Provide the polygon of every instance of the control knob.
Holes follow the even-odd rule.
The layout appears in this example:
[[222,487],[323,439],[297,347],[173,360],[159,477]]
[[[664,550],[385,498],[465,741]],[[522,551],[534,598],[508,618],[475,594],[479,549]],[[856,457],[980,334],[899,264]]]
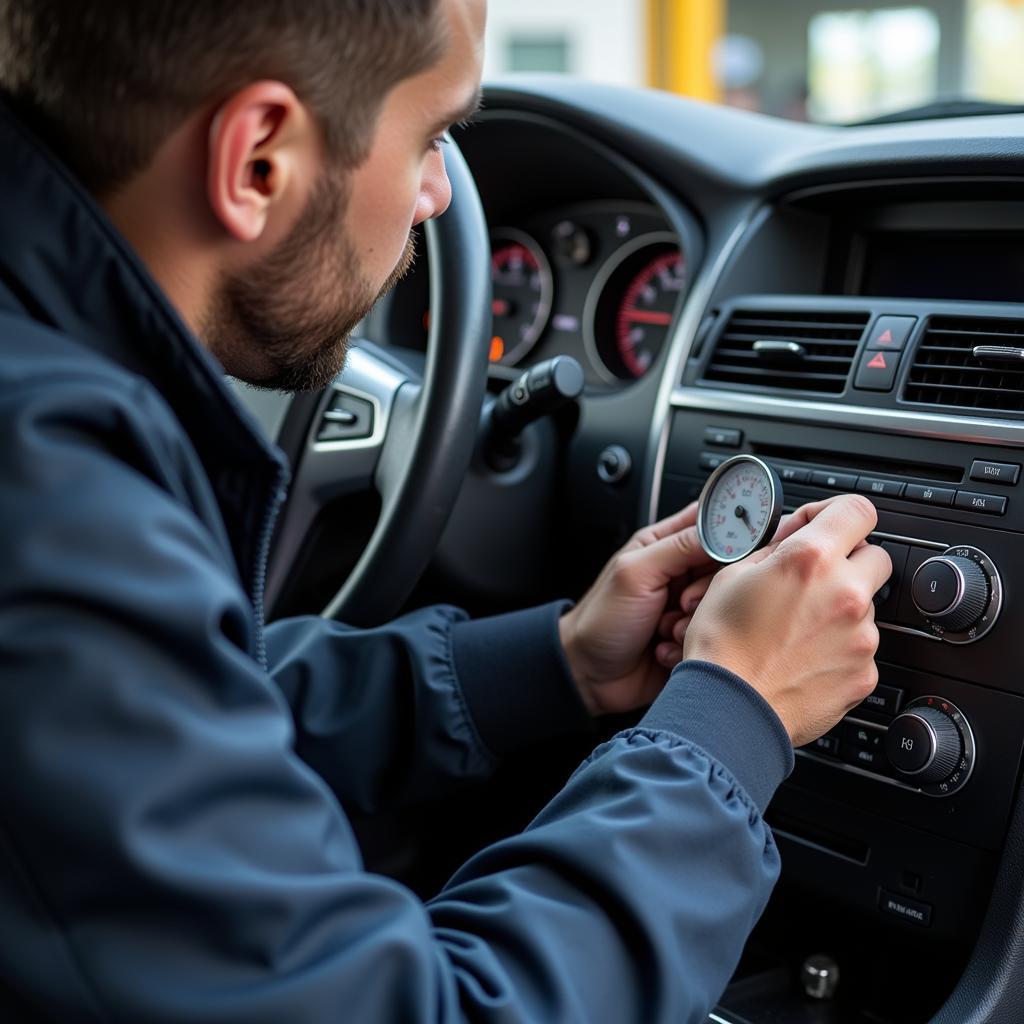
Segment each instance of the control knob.
[[898,775],[915,784],[924,792],[934,796],[948,796],[962,787],[970,775],[974,763],[975,751],[973,733],[964,715],[951,702],[931,695],[914,701],[890,723],[885,740],[886,756]]
[[979,563],[971,558],[945,554],[927,560],[917,569],[912,582],[912,599],[919,612],[930,622],[954,633],[966,631],[978,625],[984,614],[991,596],[988,578]]

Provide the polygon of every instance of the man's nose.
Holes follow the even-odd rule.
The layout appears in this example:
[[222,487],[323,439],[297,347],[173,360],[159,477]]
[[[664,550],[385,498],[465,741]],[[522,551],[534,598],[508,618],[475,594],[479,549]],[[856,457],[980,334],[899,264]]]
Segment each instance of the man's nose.
[[417,204],[415,225],[444,214],[451,202],[452,196],[451,184],[446,171],[443,154],[438,154],[436,161],[432,161],[433,165],[424,179]]

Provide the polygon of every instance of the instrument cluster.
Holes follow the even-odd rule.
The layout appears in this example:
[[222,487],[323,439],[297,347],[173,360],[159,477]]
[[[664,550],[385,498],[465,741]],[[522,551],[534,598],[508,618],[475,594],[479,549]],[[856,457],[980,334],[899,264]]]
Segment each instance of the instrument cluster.
[[[516,223],[491,225],[491,268],[493,284],[493,325],[489,354],[493,367],[521,368],[558,355],[572,355],[581,362],[590,388],[619,388],[646,376],[665,346],[690,279],[688,259],[680,240],[653,206],[632,202],[590,202],[559,207]],[[395,292],[386,328],[387,342],[425,350],[429,317],[429,292],[422,264]]]

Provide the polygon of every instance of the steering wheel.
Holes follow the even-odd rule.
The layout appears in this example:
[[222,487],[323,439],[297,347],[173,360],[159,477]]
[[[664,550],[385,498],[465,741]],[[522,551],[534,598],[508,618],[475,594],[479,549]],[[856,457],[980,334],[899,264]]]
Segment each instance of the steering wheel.
[[366,341],[353,340],[342,374],[312,403],[294,402],[292,412],[305,416],[300,451],[292,451],[294,482],[270,568],[269,591],[279,590],[322,506],[344,495],[375,489],[381,498],[381,510],[372,536],[344,584],[321,614],[359,626],[371,626],[390,619],[401,609],[426,567],[455,502],[474,451],[486,384],[491,317],[491,285],[488,229],[474,181],[461,151],[453,144],[446,148],[446,164],[454,198],[446,214],[425,224],[430,274],[430,320],[426,364],[422,377],[384,350]]

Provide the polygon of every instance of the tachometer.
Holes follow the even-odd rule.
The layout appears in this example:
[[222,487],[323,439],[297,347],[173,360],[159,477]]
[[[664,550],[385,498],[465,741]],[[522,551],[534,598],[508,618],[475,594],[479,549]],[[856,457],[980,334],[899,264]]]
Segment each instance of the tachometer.
[[492,233],[493,334],[490,351],[490,361],[507,365],[515,365],[535,346],[546,326],[551,312],[554,287],[550,265],[542,249],[528,234],[514,229],[502,228]]
[[598,274],[588,301],[588,312],[585,318],[585,340],[595,367],[602,377],[609,382],[631,381],[643,377],[660,353],[668,336],[680,295],[685,291],[688,281],[686,260],[676,237],[664,233],[642,236],[620,249]]

